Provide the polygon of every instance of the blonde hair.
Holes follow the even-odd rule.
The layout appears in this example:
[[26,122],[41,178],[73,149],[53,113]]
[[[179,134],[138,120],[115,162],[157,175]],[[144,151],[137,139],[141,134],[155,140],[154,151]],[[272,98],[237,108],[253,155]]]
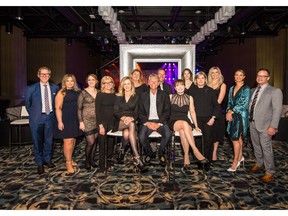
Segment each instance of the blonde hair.
[[127,80],[129,80],[131,84],[131,96],[135,95],[135,89],[132,79],[128,76],[124,76],[126,77],[123,77],[120,83],[118,90],[117,96],[124,96],[125,91],[124,88],[124,82]]
[[181,78],[184,82],[185,84],[184,73],[186,71],[188,71],[190,75],[190,80],[193,81],[193,73],[192,72],[189,68],[185,68],[182,72],[181,74]]
[[48,70],[49,75],[51,75],[51,69],[47,67],[40,67],[37,72],[37,75],[40,75],[41,71],[41,70],[45,69]]
[[205,84],[207,84],[207,74],[206,76],[205,72],[201,71],[199,72],[195,75],[195,78],[194,83],[197,87],[198,86],[197,83],[197,78],[202,75],[203,75],[206,80]]
[[213,70],[217,70],[219,74],[219,79],[217,80],[218,82],[217,88],[218,87],[224,82],[224,78],[219,67],[215,66],[214,66],[210,68],[209,71],[207,81],[207,85],[211,87],[212,87],[212,74]]
[[141,70],[139,69],[135,69],[131,71],[129,75],[129,76],[132,80],[132,76],[135,72],[139,72],[140,73],[140,77],[138,81],[140,85],[141,84],[143,83],[143,74]]
[[115,83],[112,77],[108,76],[103,76],[101,80],[101,92],[104,92],[104,84],[102,84],[106,81],[107,82],[108,81],[112,83],[113,84],[113,88],[111,89],[111,93],[114,93],[115,91]]
[[95,87],[97,88],[98,86],[99,80],[98,82],[98,77],[94,74],[88,74],[86,80],[87,86],[88,84],[88,80],[89,76],[93,77],[96,81]]
[[61,93],[64,95],[66,92],[67,91],[66,82],[68,79],[69,78],[71,77],[74,83],[73,90],[76,91],[80,91],[80,90],[77,85],[76,77],[72,74],[65,74],[62,79],[62,84]]

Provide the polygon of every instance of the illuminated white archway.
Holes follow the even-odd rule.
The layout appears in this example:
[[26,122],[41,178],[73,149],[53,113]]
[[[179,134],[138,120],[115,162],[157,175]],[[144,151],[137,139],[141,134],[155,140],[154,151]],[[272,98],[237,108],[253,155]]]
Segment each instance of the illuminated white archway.
[[147,44],[143,45],[125,44],[120,44],[120,81],[124,76],[128,76],[131,71],[136,68],[136,64],[139,62],[178,62],[178,77],[181,78],[181,73],[184,68],[189,68],[195,74],[195,56],[196,58],[195,49],[195,45],[163,45]]

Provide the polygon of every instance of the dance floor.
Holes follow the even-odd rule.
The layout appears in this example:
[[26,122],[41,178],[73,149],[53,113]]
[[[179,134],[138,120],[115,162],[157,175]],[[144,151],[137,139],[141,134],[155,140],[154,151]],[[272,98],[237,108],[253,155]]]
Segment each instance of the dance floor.
[[226,141],[219,149],[219,160],[211,165],[210,171],[205,173],[198,169],[195,163],[191,163],[191,171],[185,172],[181,169],[183,161],[181,148],[177,148],[176,155],[175,182],[173,177],[169,183],[168,166],[162,167],[158,164],[158,160],[152,161],[147,173],[138,173],[130,162],[130,153],[126,154],[124,165],[116,164],[107,174],[99,173],[97,169],[87,171],[84,167],[84,156],[85,141],[81,141],[75,148],[74,159],[78,164],[75,174],[67,174],[61,148],[56,145],[53,158],[56,168],[49,169],[45,167],[45,173],[39,177],[35,164],[31,145],[13,148],[13,154],[9,158],[9,149],[5,147],[0,148],[0,209],[11,210],[44,209],[63,210],[88,210],[140,209],[161,210],[193,209],[206,210],[230,210],[234,209],[241,210],[263,210],[268,209],[281,210],[288,209],[288,160],[287,154],[288,146],[286,142],[273,141],[277,171],[274,181],[268,184],[262,183],[259,179],[264,172],[253,173],[247,169],[255,162],[252,150],[249,145],[244,147],[245,167],[241,167],[236,173],[230,173],[225,170],[230,167],[232,156],[232,145]]

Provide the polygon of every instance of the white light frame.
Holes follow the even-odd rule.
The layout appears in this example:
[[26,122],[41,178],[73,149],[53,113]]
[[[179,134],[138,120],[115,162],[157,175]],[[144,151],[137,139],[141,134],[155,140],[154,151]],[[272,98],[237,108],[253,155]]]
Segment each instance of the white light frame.
[[132,70],[136,68],[136,64],[139,62],[178,62],[178,77],[181,78],[181,73],[184,68],[189,68],[195,75],[195,65],[196,49],[195,45],[183,45],[185,44],[177,45],[171,45],[167,44],[163,45],[147,44],[120,44],[120,80],[125,76],[129,76],[129,74]]

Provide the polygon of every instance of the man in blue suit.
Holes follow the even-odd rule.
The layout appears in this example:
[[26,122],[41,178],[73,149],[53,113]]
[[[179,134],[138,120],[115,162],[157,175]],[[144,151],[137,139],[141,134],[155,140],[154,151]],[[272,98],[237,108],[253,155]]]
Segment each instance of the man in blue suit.
[[33,142],[34,144],[33,148],[38,175],[44,174],[44,165],[51,169],[56,166],[51,162],[52,158],[52,151],[53,129],[55,118],[55,105],[54,100],[57,92],[59,88],[56,84],[49,82],[51,74],[51,70],[46,67],[42,67],[38,69],[38,73],[37,75],[40,81],[34,84],[28,86],[25,96],[25,105],[27,110],[29,114],[29,123],[32,135]]

